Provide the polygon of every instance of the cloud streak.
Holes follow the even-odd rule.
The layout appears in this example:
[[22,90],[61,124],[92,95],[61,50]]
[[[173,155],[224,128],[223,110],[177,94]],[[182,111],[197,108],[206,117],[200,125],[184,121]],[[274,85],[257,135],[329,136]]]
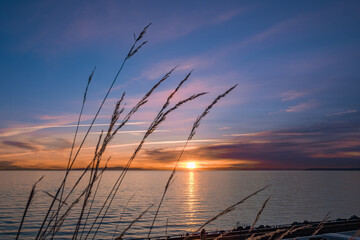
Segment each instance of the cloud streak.
[[[53,128],[74,128],[78,125],[71,124],[67,124],[69,125],[42,125],[27,127],[16,128],[12,128],[2,129],[0,135],[0,137],[7,137],[29,133],[35,132],[41,130]],[[130,122],[126,124],[129,125],[142,125],[147,123],[149,122]],[[96,127],[107,126],[110,124],[95,124],[92,126]],[[89,124],[80,124],[79,127],[88,127],[91,125]]]
[[295,91],[288,91],[281,94],[282,99],[281,97],[281,99],[284,103],[284,101],[288,101],[296,99],[305,95],[306,94],[305,92]]
[[[334,124],[314,126],[306,128],[301,128],[271,131],[243,134],[234,134],[231,142],[214,143],[198,146],[186,152],[187,158],[205,163],[210,166],[212,162],[227,161],[227,168],[232,169],[294,169],[317,168],[331,167],[336,168],[347,167],[360,168],[360,144],[357,139],[360,137],[360,125],[357,124],[354,131],[354,126],[350,127],[346,124],[341,124]],[[150,149],[146,151],[147,156],[155,159],[161,162],[173,162],[179,150],[173,150],[165,148]],[[217,169],[224,169],[224,166],[218,165]]]
[[17,166],[14,162],[10,161],[0,161],[0,170],[20,170],[24,168]]
[[318,104],[315,100],[310,100],[310,101],[296,105],[288,107],[286,110],[283,111],[287,112],[300,112],[315,108],[315,107],[319,105]]
[[329,114],[325,115],[328,117],[334,116],[338,116],[348,114],[356,113],[359,111],[357,110],[350,110],[346,111],[338,112]]
[[275,114],[282,113],[280,112],[293,113],[304,112],[315,108],[319,106],[318,102],[315,100],[313,99],[306,102],[301,103],[296,105],[290,106],[288,108],[281,110],[269,113],[270,115]]
[[14,147],[20,148],[28,150],[36,150],[38,149],[34,146],[30,144],[25,142],[15,141],[3,141],[2,143],[5,145],[9,146]]
[[230,10],[214,18],[213,22],[216,23],[222,23],[231,20],[233,18],[248,9],[246,8],[239,8],[241,9],[236,9]]

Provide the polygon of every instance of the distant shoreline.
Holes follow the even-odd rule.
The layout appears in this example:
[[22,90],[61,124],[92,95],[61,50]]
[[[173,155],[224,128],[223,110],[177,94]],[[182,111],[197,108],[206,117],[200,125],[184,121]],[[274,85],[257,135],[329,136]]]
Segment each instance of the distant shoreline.
[[[183,170],[177,170],[181,172],[196,171],[360,171],[360,168],[308,168],[306,169],[209,169]],[[0,169],[0,171],[66,171],[66,169]],[[131,171],[171,171],[171,169],[167,170],[168,169],[147,169],[136,168],[132,169],[128,169]],[[124,169],[122,168],[109,168],[106,170],[111,171],[120,171]],[[83,171],[86,169],[84,168],[79,168],[75,169],[72,169],[72,171]],[[100,171],[103,168],[99,168]]]

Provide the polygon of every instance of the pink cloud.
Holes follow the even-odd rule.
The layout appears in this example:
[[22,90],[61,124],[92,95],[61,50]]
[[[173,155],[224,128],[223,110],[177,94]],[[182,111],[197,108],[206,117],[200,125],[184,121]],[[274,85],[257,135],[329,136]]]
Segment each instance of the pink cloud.
[[[237,50],[252,44],[259,43],[264,41],[276,35],[289,30],[290,29],[296,29],[296,26],[309,19],[305,17],[296,17],[283,21],[272,26],[256,34],[229,46],[220,47],[197,56],[185,59],[171,59],[164,61],[152,66],[152,68],[147,70],[140,75],[137,79],[146,77],[150,79],[153,79],[158,77],[168,70],[169,66],[175,66],[180,63],[181,65],[178,70],[184,70],[188,71],[192,69],[197,69],[208,68],[214,65],[219,63],[219,59],[223,58]],[[241,12],[241,10],[233,10],[235,11],[230,11],[224,14],[222,18],[226,20],[225,16],[230,17],[230,18],[235,16]]]
[[287,112],[300,112],[314,108],[319,105],[318,104],[315,100],[310,100],[310,101],[296,105],[288,107],[286,110],[283,111]]
[[[185,36],[194,31],[202,27],[213,24],[218,24],[229,20],[244,11],[246,9],[238,9],[232,10],[219,14],[219,10],[209,9],[204,8],[202,12],[196,11],[188,11],[185,15],[180,12],[172,13],[158,9],[154,9],[153,4],[142,4],[147,5],[142,8],[136,7],[129,3],[127,7],[116,1],[108,1],[106,2],[87,4],[80,7],[76,4],[73,6],[67,5],[56,7],[52,4],[38,4],[35,9],[39,9],[33,16],[29,16],[29,21],[28,26],[34,27],[31,24],[41,21],[43,23],[33,30],[30,35],[23,39],[17,48],[21,51],[34,51],[47,54],[55,54],[61,51],[75,48],[86,44],[90,45],[96,42],[102,43],[121,38],[122,40],[125,32],[127,37],[125,41],[132,41],[132,32],[141,30],[144,24],[145,19],[153,19],[154,23],[149,34],[151,40],[157,42],[163,42]],[[62,13],[61,21],[58,20]],[[148,9],[152,7],[152,11]]]
[[263,131],[265,132],[261,132],[245,133],[241,133],[226,135],[224,136],[239,137],[250,137],[265,136],[269,135],[272,132],[268,131]]
[[222,128],[218,128],[218,130],[228,130],[233,128],[230,127],[220,127]]
[[337,112],[335,113],[325,115],[327,116],[337,116],[341,115],[355,113],[359,111],[357,110],[349,110],[347,111]]
[[[0,137],[7,137],[29,133],[35,132],[41,130],[53,128],[74,128],[78,125],[72,124],[49,124],[47,125],[36,125],[25,127],[17,127],[2,129],[0,131]],[[148,123],[146,122],[130,122],[126,124],[129,125],[140,125]],[[107,124],[96,124],[92,125],[95,127],[100,126],[108,126],[109,124],[105,123]],[[83,127],[88,127],[91,125],[87,124],[81,124],[78,126]]]
[[261,42],[277,34],[285,31],[289,29],[294,29],[295,26],[303,22],[306,19],[303,17],[296,17],[278,23],[261,32],[241,41],[238,43],[232,46],[229,49],[241,48],[247,46],[247,45],[256,43]]
[[270,112],[269,114],[277,114],[282,112],[286,112],[290,113],[295,112],[301,112],[312,109],[318,106],[319,105],[317,101],[313,99],[311,100],[303,103],[297,104],[299,105],[289,106],[288,108],[274,112]]
[[[119,21],[124,11],[122,7],[109,1],[105,4],[98,5],[96,4],[87,4],[80,7],[78,6],[71,6],[66,4],[54,7],[52,4],[39,4],[36,8],[40,10],[30,18],[29,23],[36,22],[46,19],[48,21],[42,21],[38,28],[33,30],[31,35],[23,39],[18,48],[20,51],[33,51],[48,54],[55,54],[61,51],[75,48],[81,45],[92,43],[99,40],[118,39],[122,31],[131,32],[138,28],[137,24],[133,21]],[[67,12],[63,17],[58,18],[63,12]],[[131,40],[131,36],[129,36],[128,40]],[[43,15],[46,11],[47,15]]]
[[281,94],[282,99],[281,100],[283,101],[287,101],[296,99],[306,94],[304,93],[306,92],[292,91],[288,91]]
[[218,14],[218,11],[208,10],[204,9],[204,12],[201,13],[197,12],[189,12],[185,14],[167,16],[167,19],[161,23],[161,24],[158,28],[154,28],[154,34],[151,36],[157,38],[158,41],[164,41],[174,39],[185,36],[194,31],[202,27],[207,26],[213,24],[219,24],[230,20],[241,13],[247,10],[246,8],[242,8],[238,9],[225,11],[222,13]]
[[245,11],[247,9],[245,8],[240,8],[242,9],[237,9],[231,10],[222,14],[217,16],[213,21],[215,23],[220,23],[225,22],[233,18],[239,14]]
[[[186,140],[172,140],[168,141],[151,141],[145,142],[144,146],[145,145],[166,145],[177,144],[181,144],[186,143]],[[213,142],[217,142],[220,140],[214,139],[195,139],[190,141],[193,143],[202,143]],[[130,146],[136,146],[140,143],[136,142],[134,143],[120,144],[114,145],[110,145],[109,148],[125,147]]]
[[168,59],[154,64],[149,67],[140,74],[141,75],[137,77],[133,80],[137,80],[145,78],[152,80],[160,78],[174,67],[177,66],[176,71],[186,72],[190,72],[192,70],[197,69],[195,70],[201,69],[208,68],[216,63],[215,59],[203,56],[193,56],[195,57],[186,58]]

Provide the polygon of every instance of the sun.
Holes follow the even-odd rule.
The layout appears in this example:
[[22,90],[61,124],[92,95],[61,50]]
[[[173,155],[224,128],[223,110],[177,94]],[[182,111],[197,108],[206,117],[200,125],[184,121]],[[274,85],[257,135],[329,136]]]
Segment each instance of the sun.
[[196,163],[194,162],[188,162],[186,165],[187,168],[190,169],[195,169],[196,167]]

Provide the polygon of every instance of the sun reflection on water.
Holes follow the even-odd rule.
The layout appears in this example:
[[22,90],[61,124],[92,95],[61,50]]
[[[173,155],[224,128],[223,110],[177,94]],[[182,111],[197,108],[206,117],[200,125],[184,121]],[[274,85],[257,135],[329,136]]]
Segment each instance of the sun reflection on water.
[[187,194],[187,200],[186,205],[187,203],[187,209],[186,213],[187,217],[187,224],[190,225],[194,223],[195,217],[195,205],[194,203],[196,202],[195,183],[194,172],[190,171],[192,172],[188,172]]

